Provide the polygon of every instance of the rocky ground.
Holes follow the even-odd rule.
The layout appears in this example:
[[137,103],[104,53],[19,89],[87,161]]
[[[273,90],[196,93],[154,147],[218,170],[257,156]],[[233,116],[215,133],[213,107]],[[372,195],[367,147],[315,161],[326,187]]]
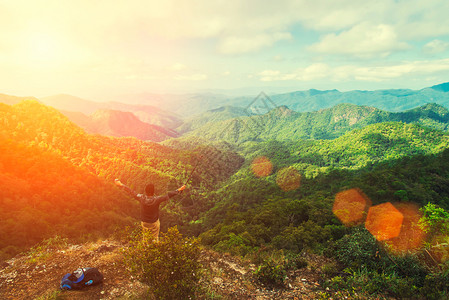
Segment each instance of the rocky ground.
[[[105,240],[100,242],[66,246],[47,249],[37,254],[30,253],[18,256],[0,265],[0,299],[145,299],[149,289],[146,285],[129,275],[122,263],[121,249],[125,246],[120,242],[113,240]],[[325,291],[319,284],[320,269],[326,262],[325,258],[314,256],[306,257],[309,262],[307,267],[290,273],[284,287],[271,288],[262,285],[254,278],[253,273],[255,266],[244,262],[235,257],[208,250],[203,250],[202,261],[206,269],[207,276],[202,283],[203,291],[199,297],[205,299],[315,299],[322,298]],[[59,284],[65,273],[70,273],[80,267],[97,267],[104,276],[103,283],[77,291],[59,290]]]

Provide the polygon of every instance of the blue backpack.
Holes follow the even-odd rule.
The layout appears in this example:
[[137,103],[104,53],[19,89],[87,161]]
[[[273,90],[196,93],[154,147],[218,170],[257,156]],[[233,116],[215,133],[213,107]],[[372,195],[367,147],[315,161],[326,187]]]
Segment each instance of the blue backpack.
[[60,285],[60,289],[69,289],[67,290],[76,289],[80,289],[84,287],[92,285],[97,284],[103,281],[103,275],[99,272],[97,268],[80,268],[71,273],[66,274],[62,279]]

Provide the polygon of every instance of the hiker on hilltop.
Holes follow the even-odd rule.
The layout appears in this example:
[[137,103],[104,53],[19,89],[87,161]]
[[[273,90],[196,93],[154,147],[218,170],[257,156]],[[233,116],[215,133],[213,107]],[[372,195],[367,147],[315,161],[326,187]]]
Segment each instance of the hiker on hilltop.
[[186,187],[185,184],[176,190],[168,192],[165,196],[154,196],[154,185],[150,183],[146,185],[144,194],[138,194],[122,183],[121,183],[119,179],[115,179],[115,184],[123,189],[140,202],[141,210],[141,225],[144,230],[149,230],[155,240],[158,240],[160,230],[159,211],[159,206],[162,202],[166,201],[170,198],[181,193]]

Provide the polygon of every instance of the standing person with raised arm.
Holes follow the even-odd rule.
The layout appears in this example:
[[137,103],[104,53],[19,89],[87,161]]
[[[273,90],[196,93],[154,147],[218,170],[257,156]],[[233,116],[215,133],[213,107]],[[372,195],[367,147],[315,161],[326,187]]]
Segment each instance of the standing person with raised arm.
[[166,201],[170,198],[179,194],[187,187],[184,185],[177,189],[178,190],[168,192],[166,195],[160,196],[154,196],[154,185],[150,183],[146,185],[144,194],[138,194],[122,183],[119,179],[115,179],[115,184],[123,189],[127,192],[134,198],[140,202],[141,212],[141,225],[144,230],[149,230],[155,240],[158,240],[160,229],[159,210],[159,206],[162,202]]

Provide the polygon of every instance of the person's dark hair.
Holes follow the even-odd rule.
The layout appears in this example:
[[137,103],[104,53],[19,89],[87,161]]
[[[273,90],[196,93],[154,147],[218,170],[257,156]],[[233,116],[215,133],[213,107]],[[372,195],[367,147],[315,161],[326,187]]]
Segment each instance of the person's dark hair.
[[145,190],[146,195],[151,196],[155,195],[154,194],[154,185],[150,183],[146,185]]

